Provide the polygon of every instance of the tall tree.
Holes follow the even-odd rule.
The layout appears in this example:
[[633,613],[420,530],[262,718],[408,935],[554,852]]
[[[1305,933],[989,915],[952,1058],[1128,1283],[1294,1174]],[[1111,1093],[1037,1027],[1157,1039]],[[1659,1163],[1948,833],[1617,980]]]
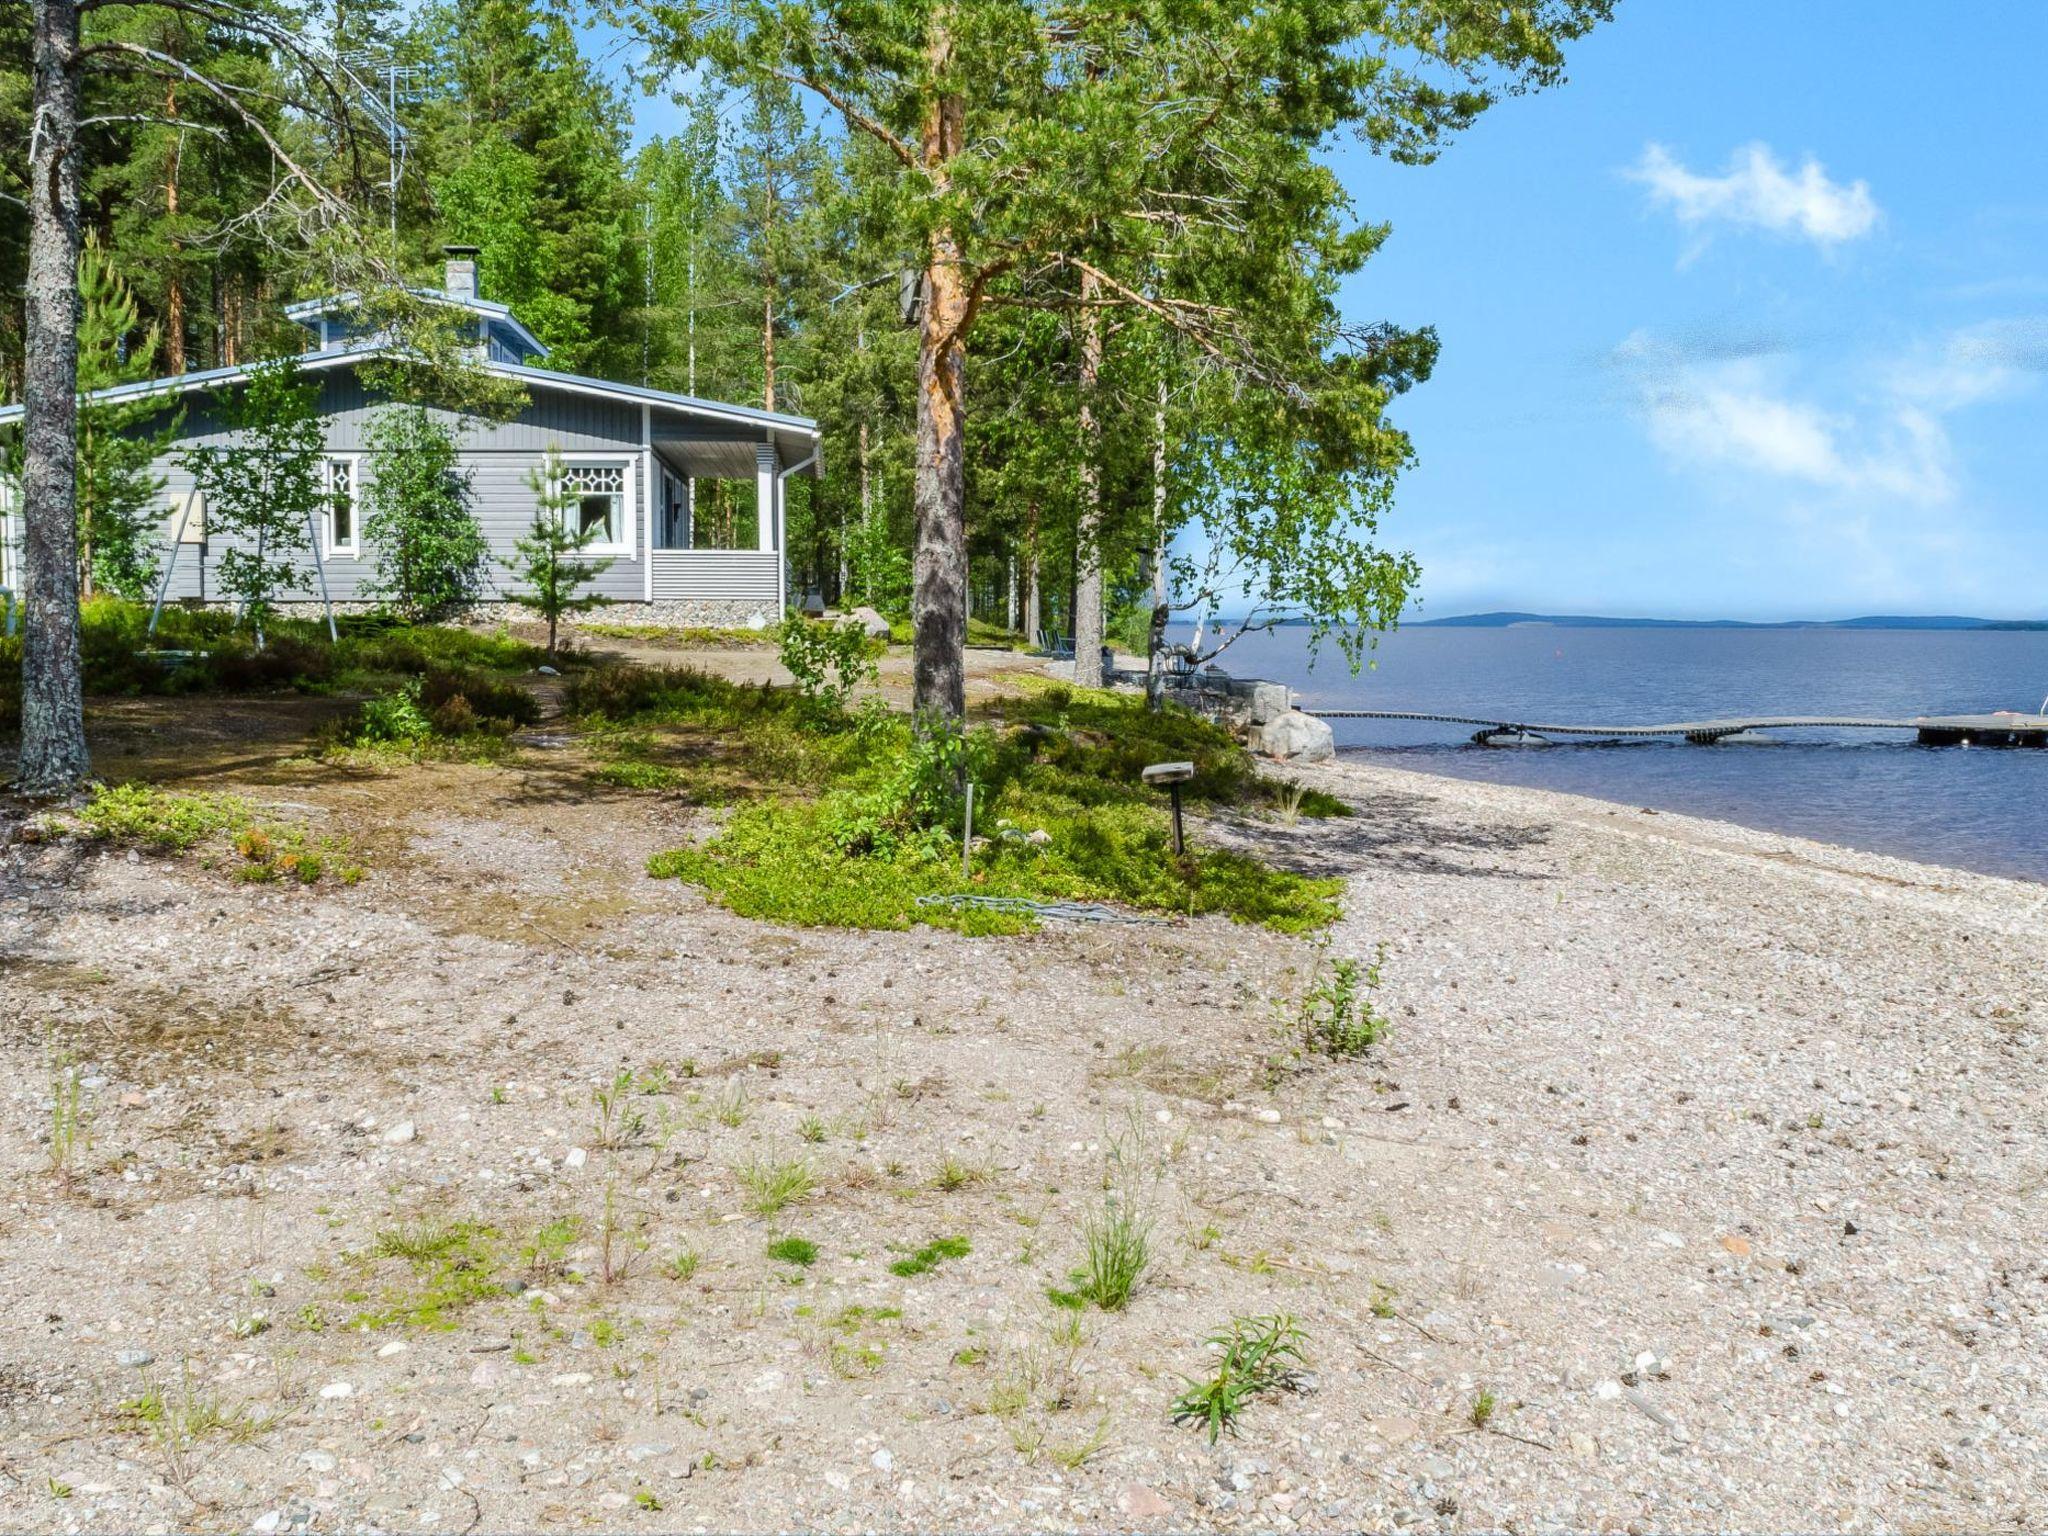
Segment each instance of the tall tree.
[[[23,671],[23,724],[17,783],[26,794],[65,794],[82,782],[91,767],[84,732],[79,622],[76,450],[79,319],[81,134],[94,125],[79,110],[86,79],[104,72],[166,84],[178,81],[212,100],[242,134],[263,145],[279,170],[271,199],[250,217],[291,217],[301,232],[348,227],[351,209],[293,152],[263,110],[279,110],[284,99],[345,130],[351,121],[330,60],[275,13],[244,8],[230,0],[178,0],[181,7],[224,32],[255,39],[270,53],[277,71],[274,89],[255,95],[113,28],[82,40],[79,0],[31,0],[31,131],[29,153],[23,446],[23,577],[26,590]],[[148,8],[146,0],[95,0],[95,14]]]
[[550,365],[569,371],[628,377],[638,368],[639,350],[631,319],[643,302],[642,243],[626,170],[627,117],[624,100],[577,48],[575,32],[561,11],[543,0],[445,0],[421,20],[441,59],[442,90],[425,111],[424,148],[443,215],[442,236],[480,246],[479,279],[485,296],[512,306],[551,349]]
[[[966,357],[970,335],[991,301],[1078,308],[1070,274],[1094,273],[1104,304],[1137,309],[1181,330],[1215,358],[1250,375],[1275,373],[1233,313],[1184,292],[1197,277],[1174,259],[1184,223],[1199,212],[1180,199],[1193,166],[1241,177],[1240,198],[1253,199],[1265,160],[1295,157],[1345,126],[1399,158],[1424,159],[1504,90],[1546,83],[1561,76],[1562,46],[1611,12],[1612,0],[1396,0],[1281,0],[1254,10],[1219,0],[732,0],[718,7],[628,7],[660,57],[681,68],[707,62],[741,80],[784,79],[803,86],[887,152],[890,173],[874,187],[869,207],[895,231],[905,263],[921,271],[914,604],[914,704],[922,723],[957,721],[964,714]],[[1288,259],[1292,244],[1258,253],[1271,263]]]
[[799,318],[793,311],[812,253],[807,242],[819,179],[825,163],[822,146],[793,89],[784,80],[765,78],[749,82],[740,122],[730,139],[738,253],[754,288],[759,337],[760,397],[765,410],[778,410],[778,347]]

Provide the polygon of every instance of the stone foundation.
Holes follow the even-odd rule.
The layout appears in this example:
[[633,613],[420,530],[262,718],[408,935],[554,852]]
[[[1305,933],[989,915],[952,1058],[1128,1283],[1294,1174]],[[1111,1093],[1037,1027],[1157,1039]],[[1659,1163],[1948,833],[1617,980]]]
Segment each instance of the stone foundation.
[[[590,610],[562,616],[561,627],[571,632],[580,622],[658,628],[746,628],[766,630],[777,622],[771,605],[741,600],[671,599],[653,601],[621,600]],[[522,602],[486,599],[451,617],[451,622],[488,623],[544,623],[543,618]],[[276,604],[278,611],[291,617],[318,619],[324,609],[318,600],[296,599]],[[336,616],[359,616],[382,611],[385,605],[363,600],[336,600],[332,606]],[[231,601],[209,601],[202,606],[208,611],[229,611],[235,606]],[[169,606],[190,608],[201,606],[186,600]]]

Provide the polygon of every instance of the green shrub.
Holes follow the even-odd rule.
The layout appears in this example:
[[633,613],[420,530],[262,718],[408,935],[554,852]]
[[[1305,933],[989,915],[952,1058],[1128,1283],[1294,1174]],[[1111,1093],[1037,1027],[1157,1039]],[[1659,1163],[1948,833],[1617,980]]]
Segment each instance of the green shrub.
[[[461,703],[473,722],[486,722],[506,728],[530,725],[540,720],[541,706],[533,693],[519,683],[472,668],[434,668],[428,669],[420,680],[418,703],[431,715],[453,705]],[[458,730],[444,730],[443,735],[463,734]]]
[[433,734],[433,724],[420,702],[420,683],[414,679],[385,695],[365,701],[360,707],[358,721],[352,736],[353,743],[359,745],[412,745],[425,740]]
[[1335,1057],[1362,1056],[1385,1035],[1389,1023],[1374,1005],[1373,995],[1381,985],[1384,945],[1370,965],[1351,958],[1340,958],[1325,966],[1320,960],[1297,1014],[1303,1050],[1309,1053]]
[[214,835],[249,823],[252,813],[247,802],[232,796],[213,794],[183,794],[140,783],[95,786],[86,805],[78,813],[82,831],[93,838],[181,852]]
[[778,633],[781,662],[791,673],[807,713],[815,722],[835,722],[844,714],[846,703],[853,689],[863,683],[872,683],[877,679],[876,646],[858,623],[814,621],[796,613],[786,617]]

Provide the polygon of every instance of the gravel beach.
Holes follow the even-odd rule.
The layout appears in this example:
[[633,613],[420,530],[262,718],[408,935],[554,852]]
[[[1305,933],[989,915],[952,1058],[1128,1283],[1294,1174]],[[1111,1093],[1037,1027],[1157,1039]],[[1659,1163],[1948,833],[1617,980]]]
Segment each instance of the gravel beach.
[[[1664,814],[1346,762],[1296,772],[1357,806],[1351,819],[1195,827],[1352,879],[1330,949],[1225,923],[1056,928],[1013,939],[781,930],[745,922],[641,871],[704,814],[667,798],[567,794],[552,763],[238,786],[358,839],[371,871],[354,889],[248,887],[221,870],[64,844],[0,849],[0,1174],[0,1527],[10,1530],[992,1529],[2022,1530],[2048,1522],[2048,1141],[2048,891]],[[1251,1406],[1215,1446],[1168,1411],[1230,1318],[1287,1312],[1307,1338],[1307,1373]],[[1319,961],[1382,949],[1387,1039],[1359,1062],[1289,1062],[1284,1026]],[[1124,1311],[1060,1305],[1109,1190],[1149,1223],[1151,1263]],[[53,1099],[77,1083],[90,1140],[53,1172]],[[796,1164],[810,1186],[766,1210],[761,1174]]]

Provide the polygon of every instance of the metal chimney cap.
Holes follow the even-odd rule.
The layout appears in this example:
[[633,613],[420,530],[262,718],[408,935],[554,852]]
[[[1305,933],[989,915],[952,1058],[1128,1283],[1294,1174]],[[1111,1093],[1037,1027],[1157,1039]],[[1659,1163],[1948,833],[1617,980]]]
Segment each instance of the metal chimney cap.
[[1175,784],[1192,779],[1195,774],[1195,765],[1188,761],[1153,764],[1144,768],[1141,775],[1143,782],[1150,784]]
[[442,248],[445,255],[450,257],[467,258],[473,258],[481,253],[481,246],[462,244],[445,244]]

